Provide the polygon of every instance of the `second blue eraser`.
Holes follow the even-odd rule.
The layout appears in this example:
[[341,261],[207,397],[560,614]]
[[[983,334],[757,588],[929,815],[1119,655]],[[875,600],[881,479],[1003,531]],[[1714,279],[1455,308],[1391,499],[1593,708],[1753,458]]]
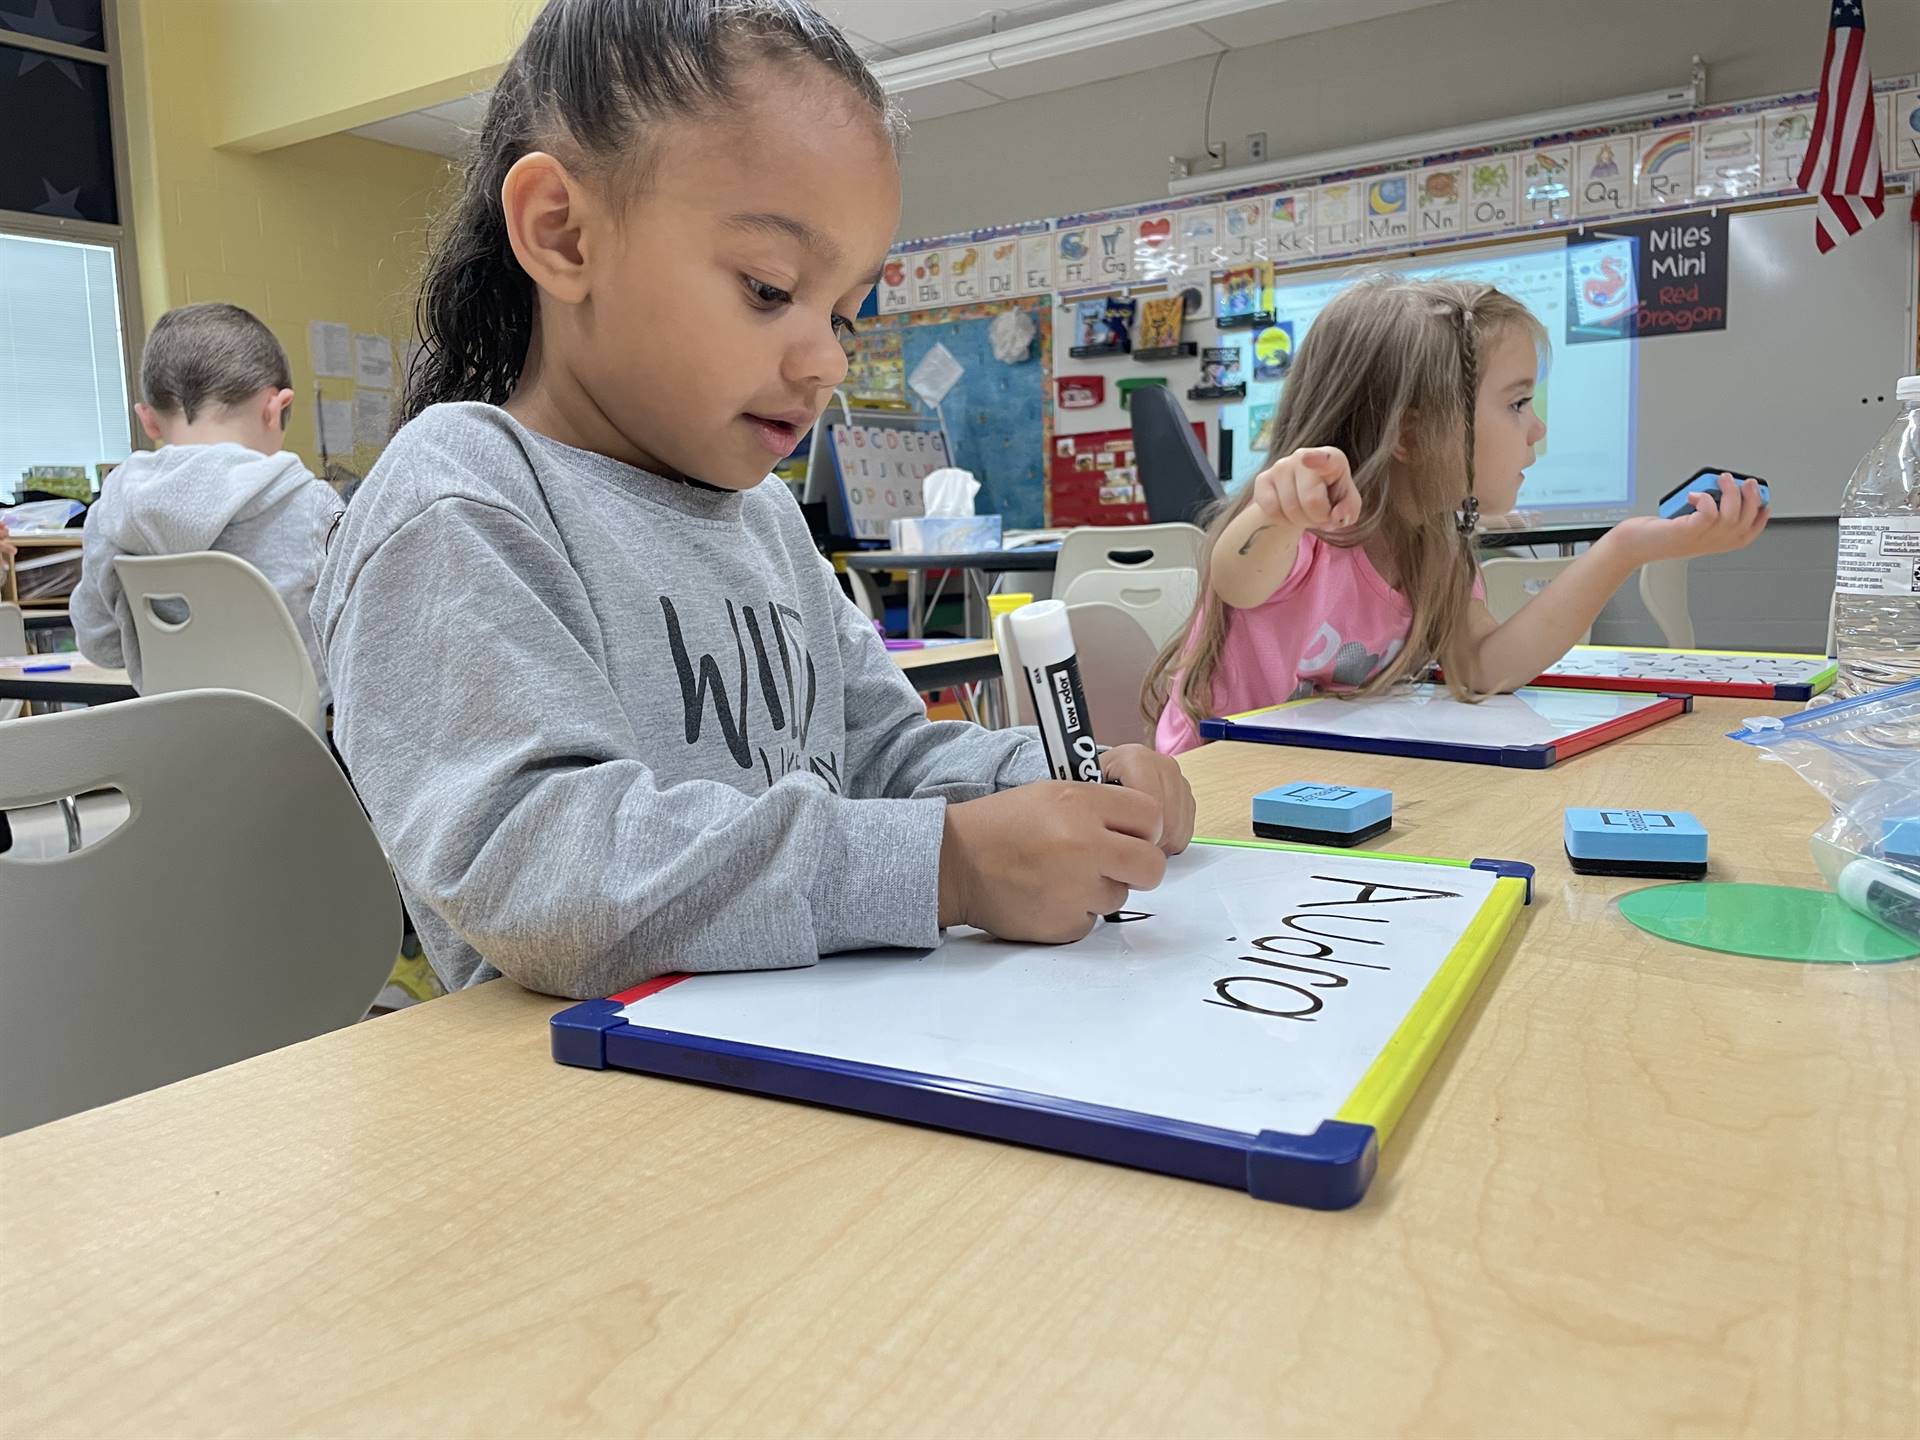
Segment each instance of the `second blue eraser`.
[[1391,825],[1392,793],[1374,788],[1296,782],[1257,794],[1253,801],[1253,829],[1263,838],[1337,846],[1353,846],[1385,831]]
[[1570,807],[1565,811],[1564,844],[1571,865],[1580,873],[1696,878],[1706,872],[1708,833],[1692,813],[1643,809]]
[[1887,816],[1882,819],[1882,854],[1887,861],[1920,869],[1920,816],[1907,817]]

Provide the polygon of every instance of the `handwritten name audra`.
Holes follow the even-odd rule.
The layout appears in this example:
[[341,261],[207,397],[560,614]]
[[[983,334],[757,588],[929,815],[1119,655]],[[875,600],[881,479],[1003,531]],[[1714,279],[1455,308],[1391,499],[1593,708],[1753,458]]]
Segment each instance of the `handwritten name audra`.
[[[1353,895],[1302,902],[1280,920],[1280,932],[1251,940],[1252,953],[1240,956],[1240,963],[1265,967],[1259,972],[1226,976],[1213,982],[1214,996],[1203,1003],[1267,1016],[1311,1023],[1325,1004],[1322,992],[1340,990],[1350,983],[1349,971],[1389,971],[1382,951],[1395,913],[1384,907],[1458,898],[1459,893],[1316,874],[1312,879],[1353,890]],[[1384,927],[1370,931],[1359,927]]]

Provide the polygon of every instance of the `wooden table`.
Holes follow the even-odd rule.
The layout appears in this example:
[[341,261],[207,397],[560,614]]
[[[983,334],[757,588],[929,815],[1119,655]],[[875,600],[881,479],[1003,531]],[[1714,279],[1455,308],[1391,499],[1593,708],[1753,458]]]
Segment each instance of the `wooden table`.
[[909,636],[921,638],[926,617],[925,578],[930,571],[956,570],[962,574],[968,633],[978,636],[989,635],[988,602],[995,574],[1015,572],[1052,574],[1057,568],[1060,546],[1056,542],[989,551],[944,553],[929,553],[876,550],[845,553],[844,564],[848,571],[869,574],[899,572],[907,575]]
[[890,651],[890,656],[920,692],[926,692],[1001,678],[996,643],[990,639],[942,644],[929,643],[924,649]]
[[1611,913],[1609,900],[1635,882],[1570,876],[1559,852],[1566,804],[1688,804],[1711,828],[1718,878],[1811,883],[1806,841],[1826,808],[1791,772],[1719,737],[1743,716],[1788,707],[1725,701],[1542,773],[1223,744],[1189,759],[1206,831],[1247,836],[1251,792],[1293,778],[1386,784],[1397,792],[1397,850],[1520,856],[1540,863],[1537,899],[1424,1085],[1361,1207],[1332,1215],[1265,1205],[1234,1192],[953,1135],[622,1073],[566,1070],[548,1060],[545,1021],[560,1005],[498,982],[0,1142],[0,1429],[9,1435],[388,1434],[1465,1435],[1915,1435],[1920,1415],[1920,963],[1854,970],[1739,959],[1652,942]]
[[50,654],[26,662],[34,666],[64,664],[70,668],[64,670],[31,672],[22,664],[0,664],[0,700],[15,699],[39,702],[98,704],[134,698],[137,694],[124,669],[95,666],[73,653]]

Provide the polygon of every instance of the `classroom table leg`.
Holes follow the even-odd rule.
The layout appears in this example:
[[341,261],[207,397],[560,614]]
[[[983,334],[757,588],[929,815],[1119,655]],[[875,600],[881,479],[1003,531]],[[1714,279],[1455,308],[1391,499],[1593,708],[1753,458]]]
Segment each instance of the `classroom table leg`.
[[908,637],[915,639],[924,638],[924,611],[925,571],[915,567],[907,572]]

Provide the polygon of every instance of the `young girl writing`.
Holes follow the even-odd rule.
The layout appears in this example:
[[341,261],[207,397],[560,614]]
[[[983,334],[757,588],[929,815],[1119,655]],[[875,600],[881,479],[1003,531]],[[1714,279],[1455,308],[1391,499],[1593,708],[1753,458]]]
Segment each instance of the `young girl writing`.
[[1462,698],[1514,689],[1546,670],[1578,640],[1626,577],[1649,561],[1733,550],[1751,543],[1767,522],[1756,484],[1722,476],[1719,497],[1695,494],[1692,513],[1679,518],[1634,517],[1612,528],[1511,619],[1498,623],[1482,599],[1471,542],[1476,514],[1509,512],[1546,427],[1531,409],[1546,333],[1524,306],[1491,286],[1378,277],[1343,290],[1315,320],[1290,373],[1277,414],[1270,463],[1212,522],[1195,621],[1156,659],[1144,697],[1160,751],[1175,755],[1198,745],[1201,719],[1264,707],[1323,689],[1374,694],[1441,662],[1448,686]]
[[919,700],[815,550],[795,500],[767,471],[804,437],[848,367],[841,341],[880,270],[899,215],[893,120],[879,86],[836,30],[800,0],[552,0],[501,77],[421,301],[424,350],[406,389],[406,423],[353,501],[331,546],[314,609],[336,698],[336,740],[408,896],[431,962],[451,988],[505,973],[534,989],[597,997],[663,972],[784,967],[864,945],[934,946],[941,926],[968,922],[1012,939],[1075,939],[1133,888],[1151,888],[1192,832],[1192,797],[1173,763],[1138,745],[1105,757],[1115,787],[1049,781],[1037,741],[928,719]]

